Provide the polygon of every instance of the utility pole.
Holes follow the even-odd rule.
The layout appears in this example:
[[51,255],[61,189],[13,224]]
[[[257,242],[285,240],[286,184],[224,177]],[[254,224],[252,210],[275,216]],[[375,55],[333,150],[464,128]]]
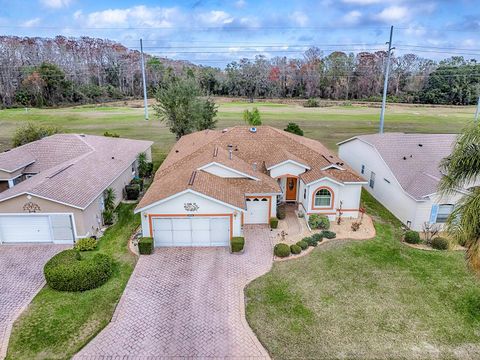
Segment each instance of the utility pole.
[[478,119],[480,111],[480,96],[479,94],[478,103],[477,101],[477,106],[475,114],[474,121],[476,124],[478,121]]
[[145,120],[149,121],[148,120],[149,118],[148,115],[148,109],[147,92],[146,81],[145,66],[143,50],[143,44],[142,39],[140,39],[141,59],[142,76],[143,82],[144,103]]
[[393,30],[393,26],[391,26],[390,31],[389,43],[387,41],[388,47],[387,62],[385,70],[384,86],[383,91],[382,104],[380,118],[380,123],[379,132],[381,135],[384,131],[384,119],[386,103],[386,99],[388,86],[389,70],[390,66],[391,50],[393,50],[392,43]]

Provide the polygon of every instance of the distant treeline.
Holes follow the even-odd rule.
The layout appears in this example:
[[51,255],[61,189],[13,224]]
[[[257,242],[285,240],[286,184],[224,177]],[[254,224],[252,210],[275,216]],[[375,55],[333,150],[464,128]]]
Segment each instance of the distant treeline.
[[[86,37],[76,38],[57,37],[53,39],[2,36],[0,40],[0,104],[4,106],[56,106],[64,104],[96,102],[142,96],[142,81],[139,52],[131,50],[113,41]],[[147,88],[150,95],[176,77],[193,78],[199,85],[205,95],[240,96],[249,97],[320,98],[336,100],[379,100],[382,93],[386,51],[353,53],[335,52],[325,55],[319,48],[310,48],[299,58],[277,57],[270,59],[257,55],[254,60],[244,59],[228,64],[225,69],[197,66],[185,61],[179,61],[146,55]],[[475,103],[480,89],[480,65],[474,60],[467,60],[462,57],[453,57],[437,62],[411,54],[392,57],[388,94],[390,101],[416,103],[466,105]]]

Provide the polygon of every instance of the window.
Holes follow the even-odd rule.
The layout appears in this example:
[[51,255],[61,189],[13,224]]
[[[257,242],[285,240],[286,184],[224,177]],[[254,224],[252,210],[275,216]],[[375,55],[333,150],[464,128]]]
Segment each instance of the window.
[[373,190],[375,183],[375,173],[373,172],[371,172],[369,184],[369,185]]
[[304,193],[303,196],[305,200],[306,198],[306,189],[304,189]]
[[365,174],[365,165],[361,165],[361,174]]
[[450,204],[442,204],[438,206],[438,211],[436,219],[436,223],[445,223],[452,212],[454,208],[454,205]]
[[330,191],[326,189],[321,189],[315,193],[315,201],[314,203],[316,207],[327,207],[331,206],[331,198],[332,196]]

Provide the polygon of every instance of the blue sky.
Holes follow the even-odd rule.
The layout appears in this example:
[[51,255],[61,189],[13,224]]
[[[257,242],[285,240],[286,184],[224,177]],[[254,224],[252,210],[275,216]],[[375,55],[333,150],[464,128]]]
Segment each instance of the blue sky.
[[244,0],[226,1],[132,1],[30,0],[18,1],[0,0],[0,33],[10,35],[51,37],[56,35],[77,36],[85,35],[116,40],[131,48],[137,48],[140,36],[144,39],[145,52],[215,66],[223,67],[226,63],[244,57],[252,58],[257,53],[270,57],[282,55],[300,57],[302,52],[310,46],[316,45],[327,54],[334,50],[353,52],[385,49],[390,25],[395,27],[393,42],[397,53],[414,52],[421,56],[438,60],[455,54],[480,59],[480,8],[477,0],[351,0],[289,1]]

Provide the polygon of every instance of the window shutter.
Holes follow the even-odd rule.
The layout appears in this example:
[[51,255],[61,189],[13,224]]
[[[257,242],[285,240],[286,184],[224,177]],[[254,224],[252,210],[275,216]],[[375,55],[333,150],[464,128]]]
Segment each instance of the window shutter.
[[436,223],[436,221],[438,213],[439,205],[437,204],[433,204],[435,205],[432,205],[430,217],[430,224],[432,224]]

